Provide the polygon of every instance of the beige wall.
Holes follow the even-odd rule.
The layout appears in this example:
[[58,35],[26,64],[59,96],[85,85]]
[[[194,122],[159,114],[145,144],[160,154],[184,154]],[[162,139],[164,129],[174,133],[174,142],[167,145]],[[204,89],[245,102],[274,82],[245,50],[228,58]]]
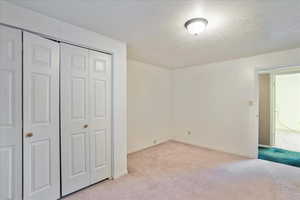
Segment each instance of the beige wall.
[[[276,67],[293,66],[298,66],[300,62],[300,48],[291,50],[261,55],[205,65],[180,69],[172,71],[173,103],[173,113],[172,132],[177,140],[209,148],[242,155],[250,157],[257,157],[258,135],[258,120],[257,116],[258,112],[256,70],[261,69],[268,69]],[[187,134],[187,130],[191,130],[191,134]],[[249,101],[254,101],[253,107]]]
[[170,70],[165,69],[133,60],[129,60],[128,63],[128,153],[133,152],[150,146],[156,143],[159,143],[170,139],[171,96],[171,80],[170,78],[171,74]]
[[270,145],[270,74],[260,74],[259,77],[259,144],[266,145]]

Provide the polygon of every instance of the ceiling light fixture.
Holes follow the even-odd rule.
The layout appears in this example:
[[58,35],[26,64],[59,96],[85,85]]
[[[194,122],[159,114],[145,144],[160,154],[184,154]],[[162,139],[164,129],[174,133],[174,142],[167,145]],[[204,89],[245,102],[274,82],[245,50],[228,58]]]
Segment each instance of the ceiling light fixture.
[[184,25],[188,32],[194,35],[197,35],[204,31],[205,31],[206,28],[208,23],[208,20],[204,18],[195,18],[188,20]]

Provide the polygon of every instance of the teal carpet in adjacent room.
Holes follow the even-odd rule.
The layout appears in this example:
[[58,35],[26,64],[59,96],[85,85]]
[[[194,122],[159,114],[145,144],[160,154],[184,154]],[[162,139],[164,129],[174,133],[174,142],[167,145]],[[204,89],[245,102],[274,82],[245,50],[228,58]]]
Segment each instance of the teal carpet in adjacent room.
[[271,161],[281,163],[298,167],[300,167],[300,152],[295,152],[273,147],[259,147],[259,155],[258,157],[259,159]]

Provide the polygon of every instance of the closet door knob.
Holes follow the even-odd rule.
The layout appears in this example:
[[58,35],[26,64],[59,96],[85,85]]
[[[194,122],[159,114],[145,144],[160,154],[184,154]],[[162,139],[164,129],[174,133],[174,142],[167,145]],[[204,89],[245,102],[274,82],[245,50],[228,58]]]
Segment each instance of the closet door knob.
[[86,124],[82,127],[87,128],[88,128],[88,124]]
[[33,136],[33,134],[34,133],[30,132],[26,134],[27,139],[28,138]]

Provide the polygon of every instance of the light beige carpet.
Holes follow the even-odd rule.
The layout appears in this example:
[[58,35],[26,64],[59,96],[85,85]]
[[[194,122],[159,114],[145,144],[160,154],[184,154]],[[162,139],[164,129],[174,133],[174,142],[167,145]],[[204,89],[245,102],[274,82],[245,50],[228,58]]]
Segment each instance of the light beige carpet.
[[266,161],[254,159],[249,159],[229,154],[200,148],[175,142],[167,142],[130,155],[128,157],[128,162],[129,174],[118,179],[108,181],[98,184],[69,196],[64,200],[300,200],[300,168],[293,167]]

